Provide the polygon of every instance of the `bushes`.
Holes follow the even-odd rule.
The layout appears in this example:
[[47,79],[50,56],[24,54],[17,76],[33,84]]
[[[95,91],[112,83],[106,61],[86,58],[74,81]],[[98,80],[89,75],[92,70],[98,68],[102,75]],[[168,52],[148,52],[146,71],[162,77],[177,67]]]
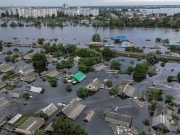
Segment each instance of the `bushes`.
[[37,53],[32,57],[33,66],[45,66],[47,62],[47,59],[45,54]]
[[88,97],[88,91],[86,87],[80,87],[77,91],[77,96],[84,99]]
[[141,49],[138,47],[127,47],[126,46],[125,51],[138,52],[143,52],[143,49]]
[[70,92],[72,90],[71,85],[67,85],[66,88],[67,91]]
[[110,65],[110,69],[115,70],[120,70],[121,64],[119,61],[115,60],[113,60]]
[[109,92],[111,96],[113,95],[117,95],[118,93],[118,89],[116,88],[111,88]]
[[50,79],[49,77],[49,83],[52,85],[50,86],[56,87],[58,84],[57,78],[55,77],[51,77]]
[[105,84],[106,86],[110,87],[114,86],[113,85],[112,81],[108,80]]
[[23,96],[24,99],[27,100],[30,98],[30,94],[28,93],[24,93]]
[[159,90],[151,88],[149,89],[148,89],[146,93],[147,93],[148,100],[150,101],[154,100],[155,101],[159,101],[163,100],[162,95],[163,93],[164,95],[163,90]]
[[149,64],[146,62],[142,62],[144,63],[139,64],[138,63],[134,69],[134,74],[133,72],[134,77],[146,77],[147,72],[148,70]]

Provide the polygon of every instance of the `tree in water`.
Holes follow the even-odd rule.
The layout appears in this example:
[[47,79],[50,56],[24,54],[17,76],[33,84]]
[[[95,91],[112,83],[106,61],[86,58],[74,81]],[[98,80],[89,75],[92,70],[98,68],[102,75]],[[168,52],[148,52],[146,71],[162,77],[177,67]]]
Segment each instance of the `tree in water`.
[[101,42],[101,36],[100,35],[96,33],[96,34],[93,35],[92,40],[94,42]]

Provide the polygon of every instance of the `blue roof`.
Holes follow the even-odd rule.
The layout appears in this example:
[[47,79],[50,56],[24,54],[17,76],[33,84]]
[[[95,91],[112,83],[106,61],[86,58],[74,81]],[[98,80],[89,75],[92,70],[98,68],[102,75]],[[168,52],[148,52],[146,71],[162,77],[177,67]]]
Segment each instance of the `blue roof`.
[[127,37],[125,36],[116,36],[114,39],[114,40],[125,41],[127,40]]

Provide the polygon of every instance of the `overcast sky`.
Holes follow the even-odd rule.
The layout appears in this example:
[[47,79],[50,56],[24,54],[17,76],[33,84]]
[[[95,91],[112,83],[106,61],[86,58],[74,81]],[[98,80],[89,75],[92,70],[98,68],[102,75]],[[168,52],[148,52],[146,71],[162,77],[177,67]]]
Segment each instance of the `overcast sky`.
[[11,3],[14,6],[62,6],[63,3],[67,3],[70,6],[104,6],[106,5],[107,6],[109,5],[114,6],[114,5],[118,6],[125,5],[173,5],[177,4],[180,5],[180,0],[0,0],[1,3],[0,6],[11,6]]

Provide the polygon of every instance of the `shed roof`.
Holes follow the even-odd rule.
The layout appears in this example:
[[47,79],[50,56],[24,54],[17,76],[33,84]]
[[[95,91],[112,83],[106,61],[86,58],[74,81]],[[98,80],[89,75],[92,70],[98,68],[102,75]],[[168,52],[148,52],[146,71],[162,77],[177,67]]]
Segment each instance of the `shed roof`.
[[[164,130],[164,128],[167,128],[165,130],[171,131],[170,130],[170,125],[169,120],[165,117],[167,116],[160,114],[162,115],[160,115],[153,117],[152,122],[152,127],[154,127]],[[163,123],[164,127],[162,125]]]
[[36,53],[37,52],[33,52],[31,53],[30,53],[24,56],[23,59],[27,60],[31,60],[32,58]]
[[98,63],[100,64],[96,64],[91,67],[97,71],[99,71],[106,68],[107,66],[102,63]]
[[83,119],[86,121],[90,121],[90,120],[94,114],[94,113],[93,109],[92,111],[90,111],[86,117]]
[[44,123],[44,119],[36,117],[30,117],[29,119],[25,121],[22,125],[15,129],[16,131],[17,132],[28,135],[34,135],[35,131],[39,129]]
[[106,115],[105,120],[106,121],[117,124],[123,125],[127,127],[131,127],[130,126],[132,122],[132,117],[125,115],[124,115],[117,113],[112,112],[108,112]]
[[40,93],[43,91],[43,88],[39,87],[31,86],[27,85],[25,88],[26,92],[27,91],[33,92]]
[[31,75],[23,79],[24,81],[30,83],[36,80],[36,76],[35,75]]
[[94,91],[93,92],[99,91],[98,90],[102,85],[101,81],[97,78],[95,79],[85,87],[90,91]]
[[114,39],[114,40],[125,41],[127,40],[127,37],[125,36],[116,36]]
[[58,110],[58,108],[52,103],[43,109],[42,110],[43,113],[45,114],[49,117],[50,116]]
[[78,101],[75,99],[71,101],[67,106],[63,108],[62,112],[69,118],[74,120],[84,109],[86,106],[87,105],[80,104],[79,101]]
[[14,69],[16,68],[14,67],[9,64],[3,63],[4,64],[0,64],[0,72],[5,73]]
[[0,100],[0,108],[4,107],[5,106],[10,104],[10,101],[8,100],[4,97],[3,96]]
[[166,118],[170,120],[172,118],[171,114],[172,116],[173,111],[170,110],[166,107],[168,106],[160,105],[155,109],[153,116],[155,117],[158,116],[162,114],[166,116]]
[[9,98],[18,98],[19,97],[21,93],[9,93]]
[[18,114],[12,118],[8,123],[11,124],[13,124],[17,121],[22,117],[22,114]]
[[132,96],[135,90],[135,88],[128,83],[126,85],[122,86],[120,90],[119,91],[119,95],[124,94],[129,97],[133,97]]

